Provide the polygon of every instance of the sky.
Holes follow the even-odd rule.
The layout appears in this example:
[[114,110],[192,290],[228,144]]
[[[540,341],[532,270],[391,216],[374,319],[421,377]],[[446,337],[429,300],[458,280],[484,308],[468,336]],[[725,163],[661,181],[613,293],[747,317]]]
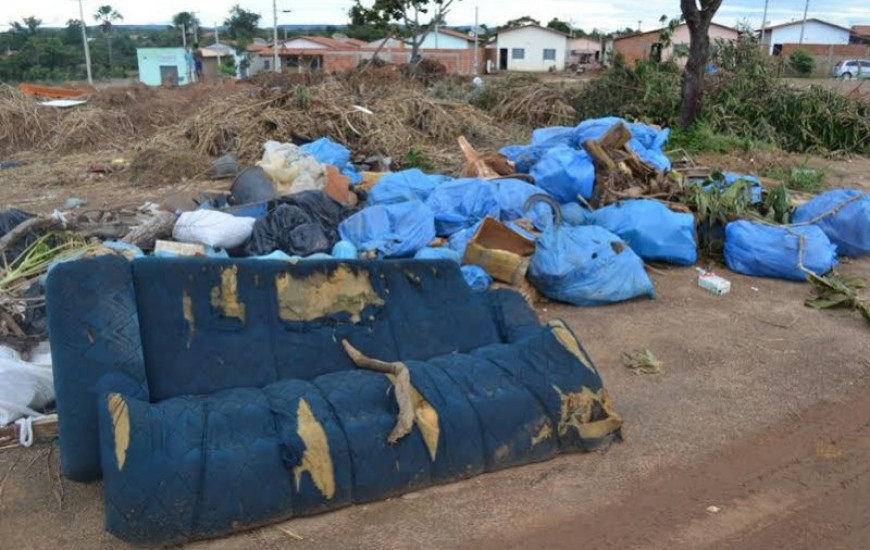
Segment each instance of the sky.
[[[544,0],[535,4],[524,0],[457,0],[447,17],[448,24],[458,26],[474,24],[475,5],[479,8],[479,22],[491,26],[497,26],[510,19],[529,15],[545,23],[554,17],[573,22],[575,27],[611,31],[628,27],[637,28],[639,20],[642,31],[660,27],[658,20],[662,15],[679,16],[679,0]],[[125,24],[168,24],[173,14],[182,11],[195,11],[203,25],[207,27],[222,22],[232,5],[238,3],[244,8],[262,14],[261,26],[272,24],[272,0],[83,0],[86,20],[92,20],[92,14],[99,5],[109,3],[123,15]],[[11,21],[34,15],[47,26],[64,26],[67,20],[79,18],[78,0],[0,0],[0,30]],[[277,0],[280,24],[343,24],[347,22],[346,14],[353,0]],[[870,0],[810,0],[809,16],[845,26],[870,23]],[[765,0],[725,0],[714,21],[731,26],[745,19],[756,29],[761,23]],[[768,21],[778,23],[802,18],[805,0],[769,0]],[[292,13],[280,13],[289,8]]]

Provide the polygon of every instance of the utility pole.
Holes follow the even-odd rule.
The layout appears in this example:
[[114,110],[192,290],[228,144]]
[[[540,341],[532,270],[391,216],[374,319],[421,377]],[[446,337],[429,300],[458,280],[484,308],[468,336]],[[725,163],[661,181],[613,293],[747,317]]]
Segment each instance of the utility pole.
[[803,44],[805,31],[805,26],[807,18],[808,11],[810,0],[806,0],[805,9],[801,26],[801,31],[799,40],[799,44]]
[[279,63],[278,45],[277,0],[272,0],[273,8],[273,72],[279,72],[278,62]]
[[182,40],[183,47],[186,49],[187,45],[186,36],[186,26],[182,22],[181,26]]
[[641,28],[642,20],[638,20],[637,32],[639,33],[641,32]]
[[80,21],[82,36],[86,64],[86,68],[88,84],[92,86],[93,84],[91,61],[86,26],[83,9],[82,0],[78,0],[80,11]]
[[216,45],[219,44],[219,32],[217,22],[215,22],[214,31],[214,42]]
[[[765,41],[765,32],[767,21],[767,16],[768,10],[769,0],[765,0],[765,2],[763,14],[763,18],[761,28],[761,33],[760,42],[763,48],[764,47]],[[771,52],[766,48],[768,54]]]
[[479,73],[479,50],[478,46],[479,32],[480,29],[478,23],[478,6],[475,6],[475,12],[474,35],[474,45],[473,68],[473,75],[476,77]]

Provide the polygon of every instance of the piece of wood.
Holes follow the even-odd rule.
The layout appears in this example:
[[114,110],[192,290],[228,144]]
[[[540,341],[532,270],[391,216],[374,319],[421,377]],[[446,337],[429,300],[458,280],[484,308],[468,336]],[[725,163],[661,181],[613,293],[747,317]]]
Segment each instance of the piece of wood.
[[169,238],[171,234],[176,221],[176,217],[172,212],[160,211],[153,217],[144,223],[135,227],[123,237],[122,242],[134,245],[147,250],[153,249],[157,240]]
[[414,424],[415,414],[411,392],[410,374],[406,365],[401,362],[387,362],[368,357],[357,349],[346,340],[342,340],[342,344],[346,352],[357,367],[378,371],[388,375],[392,375],[396,399],[399,409],[396,423],[388,438],[388,442],[392,444],[410,433]]
[[588,140],[582,143],[584,148],[592,157],[598,170],[609,172],[617,171],[617,165],[601,145],[596,140]]
[[0,239],[0,253],[4,252],[21,238],[32,231],[44,230],[61,228],[61,222],[54,218],[40,216],[28,219],[16,226]]
[[620,122],[612,125],[598,141],[599,145],[606,150],[615,150],[622,149],[631,139],[631,133],[625,124]]

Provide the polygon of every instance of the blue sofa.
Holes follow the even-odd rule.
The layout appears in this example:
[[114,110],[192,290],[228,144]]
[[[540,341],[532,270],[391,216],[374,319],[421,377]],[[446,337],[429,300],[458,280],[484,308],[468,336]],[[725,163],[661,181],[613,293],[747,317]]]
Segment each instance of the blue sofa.
[[[130,262],[113,255],[57,265],[48,277],[47,302],[59,420],[62,472],[77,481],[104,479],[106,530],[133,544],[171,544],[373,500],[516,465],[550,458],[561,452],[593,449],[619,436],[621,423],[596,369],[568,327],[558,321],[542,326],[520,295],[507,289],[474,294],[466,285],[456,264],[448,261],[312,261],[293,263],[253,260],[176,259],[144,258]],[[389,443],[400,408],[395,376],[357,367],[342,345],[345,341],[370,358],[400,364],[410,375],[411,432]]]

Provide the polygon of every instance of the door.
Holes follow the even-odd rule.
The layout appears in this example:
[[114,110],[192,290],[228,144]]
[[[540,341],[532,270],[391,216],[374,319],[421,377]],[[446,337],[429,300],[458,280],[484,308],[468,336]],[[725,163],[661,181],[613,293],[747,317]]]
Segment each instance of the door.
[[499,70],[508,70],[508,48],[501,48],[499,51]]
[[177,87],[179,80],[179,74],[177,66],[160,66],[160,73],[161,85],[169,87]]

